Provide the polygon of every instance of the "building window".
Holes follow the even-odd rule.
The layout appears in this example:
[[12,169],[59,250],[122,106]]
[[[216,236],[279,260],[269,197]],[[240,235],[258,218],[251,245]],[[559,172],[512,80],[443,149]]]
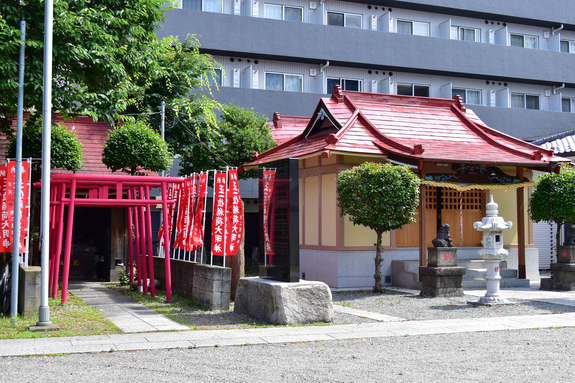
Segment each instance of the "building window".
[[265,4],[265,17],[271,19],[290,21],[303,22],[303,8],[297,7],[285,6],[273,4]]
[[344,27],[361,29],[362,25],[362,17],[361,15],[345,13],[335,12],[327,12],[327,24],[329,25],[340,26]]
[[479,105],[481,105],[481,92],[480,90],[458,89],[452,89],[452,97],[456,95],[458,95],[462,97],[462,99],[463,103]]
[[416,85],[412,84],[397,84],[397,94],[400,95],[416,96],[423,97],[429,97],[429,86]]
[[570,53],[575,53],[575,41],[571,41],[563,40],[560,43],[560,50],[561,52]]
[[511,108],[528,109],[539,110],[539,96],[534,95],[530,95],[515,93],[511,93]]
[[451,39],[456,39],[466,41],[476,42],[480,42],[480,29],[460,27],[456,26],[451,26]]
[[340,78],[327,78],[327,90],[330,95],[335,85],[339,85],[342,90],[355,91],[362,91],[362,82],[363,81],[359,80]]
[[207,75],[208,81],[210,85],[210,86],[214,86],[221,87],[222,85],[222,69],[220,68],[215,68],[214,70],[215,74],[209,73]]
[[522,47],[532,49],[538,49],[538,37],[534,36],[530,36],[514,34],[511,34],[511,46]]
[[562,98],[562,112],[573,112],[572,103],[573,100],[569,98]]
[[196,10],[201,11],[219,13],[223,13],[223,4],[222,0],[182,0],[182,9]]
[[290,91],[291,92],[303,92],[303,75],[296,75],[276,73],[265,73],[266,90]]
[[397,33],[403,34],[407,34],[425,36],[429,36],[429,23],[421,22],[410,21],[406,21],[398,20],[397,23]]

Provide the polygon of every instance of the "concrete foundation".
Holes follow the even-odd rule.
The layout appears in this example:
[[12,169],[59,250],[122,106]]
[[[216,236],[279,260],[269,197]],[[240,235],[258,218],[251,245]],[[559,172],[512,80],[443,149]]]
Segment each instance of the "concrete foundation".
[[464,267],[448,266],[450,267],[419,267],[419,273],[422,285],[419,295],[429,297],[458,297],[464,295],[462,284],[463,277],[466,273],[466,268]]
[[332,295],[328,286],[324,282],[302,281],[295,283],[280,282],[254,277],[256,278],[243,278],[239,280],[234,308],[235,312],[246,314],[274,324],[300,324],[320,322],[331,322],[333,318]]
[[19,266],[18,301],[18,313],[23,316],[28,317],[37,313],[40,306],[41,298],[41,267],[35,266],[30,266],[27,269]]
[[[206,306],[211,310],[229,310],[230,301],[231,279],[231,269],[222,267],[203,264],[194,262],[172,259],[170,261],[172,285],[172,291],[186,297],[191,298],[200,304]],[[154,257],[154,270],[155,276],[165,287],[165,258]]]

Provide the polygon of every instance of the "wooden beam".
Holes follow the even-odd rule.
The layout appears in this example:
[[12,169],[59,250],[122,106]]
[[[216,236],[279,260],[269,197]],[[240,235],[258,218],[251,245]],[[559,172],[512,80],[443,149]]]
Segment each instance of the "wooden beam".
[[[524,188],[517,188],[517,221],[518,243],[518,279],[526,279],[525,248],[525,235],[524,202]],[[519,166],[516,169],[516,174],[519,179],[521,183],[523,179],[523,167]]]
[[[419,208],[419,266],[427,266],[426,247],[426,206],[426,187],[425,183],[420,185]],[[423,181],[425,178],[425,163],[421,160],[419,165],[420,171],[420,177]]]

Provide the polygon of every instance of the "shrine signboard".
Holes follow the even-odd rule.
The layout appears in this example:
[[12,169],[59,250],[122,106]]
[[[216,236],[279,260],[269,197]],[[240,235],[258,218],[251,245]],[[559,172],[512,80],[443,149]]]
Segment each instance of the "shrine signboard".
[[287,159],[266,163],[259,171],[259,210],[261,231],[259,249],[259,277],[289,282],[299,282],[299,186],[298,159]]

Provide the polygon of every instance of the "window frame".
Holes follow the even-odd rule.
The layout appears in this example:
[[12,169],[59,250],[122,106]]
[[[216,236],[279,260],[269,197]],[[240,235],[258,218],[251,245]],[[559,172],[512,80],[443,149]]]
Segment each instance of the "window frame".
[[[264,72],[264,78],[265,90],[282,91],[294,92],[299,93],[303,93],[304,89],[303,90],[303,85],[304,75],[300,74],[288,73],[275,72],[271,71],[269,72]],[[283,79],[282,80],[282,89],[280,90],[272,89],[268,89],[267,85],[267,78],[268,74],[277,75],[282,75]],[[299,77],[301,81],[300,83],[301,85],[301,91],[294,91],[286,90],[286,76],[292,76]]]
[[[299,20],[299,22],[303,22],[304,11],[303,7],[288,5],[284,5],[272,3],[265,3],[264,6],[264,18],[275,20],[289,21],[293,21],[296,22],[298,21],[290,20],[286,20],[285,17],[285,9],[288,8],[298,9],[301,10],[301,20]],[[269,17],[267,17],[267,8],[268,6],[279,7],[281,7],[281,12],[282,14],[281,19],[277,19]]]
[[[430,97],[430,93],[431,87],[430,85],[424,85],[409,83],[397,83],[397,87],[402,86],[410,86],[411,88],[411,94],[408,96],[419,97]],[[427,96],[415,96],[415,87],[426,88],[427,88]],[[396,94],[399,95],[398,90],[396,87]]]
[[[560,52],[565,53],[575,53],[575,41],[569,40],[561,40],[560,43]],[[567,51],[563,51],[561,48],[561,44],[563,43],[567,43],[568,45],[569,50]]]
[[[562,97],[561,112],[572,113],[575,111],[573,107],[574,101],[575,101],[573,98],[567,97]],[[564,110],[563,105],[564,107],[563,103],[564,101],[568,101],[569,103],[569,110]]]
[[[461,91],[465,92],[465,97],[462,102],[468,104],[473,105],[483,105],[482,102],[482,93],[481,89],[477,89],[459,88],[452,88],[452,97],[455,96],[454,91]],[[468,102],[469,99],[468,94],[470,91],[479,93],[479,103],[477,104]]]
[[[342,90],[346,90],[343,85],[342,87],[343,81],[357,81],[359,86],[359,90],[357,91],[363,91],[363,80],[361,79],[357,79],[341,77],[326,77],[326,87],[330,79],[331,80],[338,80],[339,82],[339,86],[340,86]],[[332,93],[333,87],[331,89],[327,88],[327,93],[330,94]]]
[[[510,107],[513,108],[518,109],[537,110],[541,110],[541,99],[540,95],[536,94],[524,93],[511,92],[511,103]],[[517,108],[513,107],[513,96],[522,96],[523,98],[523,107],[519,108]],[[536,97],[537,99],[537,108],[528,108],[527,97]]]
[[[205,8],[205,1],[207,0],[199,0],[201,3],[201,7],[200,11],[202,12],[219,13],[224,13],[224,1],[222,0],[210,0],[213,1],[219,1],[221,6],[221,12],[206,11]],[[184,0],[182,0],[181,3],[181,9],[192,10],[194,9],[191,9],[183,8],[184,4]]]
[[[326,25],[337,26],[342,26],[333,24],[329,24],[329,14],[340,14],[344,16],[344,23],[343,27],[348,28],[359,29],[363,29],[363,16],[362,14],[354,13],[339,11],[326,11]],[[360,18],[360,24],[359,28],[351,27],[350,28],[347,24],[347,20],[348,16],[355,16]]]
[[[471,42],[470,40],[465,40],[461,37],[464,37],[462,32],[466,30],[470,30],[474,31],[475,35],[474,41],[472,42],[477,42],[480,43],[481,41],[481,29],[479,28],[466,27],[454,25],[451,25],[450,35],[450,39],[452,39],[462,41],[466,41]],[[452,32],[453,32],[453,28],[457,28],[456,32],[458,36],[454,38]]]
[[[212,74],[211,73],[207,73],[207,79],[210,86],[222,87],[223,81],[223,74],[224,72],[222,67],[215,67],[214,70],[216,73],[217,77],[217,81],[214,81],[214,77],[210,75]],[[219,74],[217,73],[219,70]]]
[[[510,46],[520,47],[528,49],[539,49],[539,36],[523,34],[519,33],[510,33]],[[527,47],[526,44],[526,38],[528,37],[537,39],[536,40],[536,47],[532,48],[533,47]],[[514,36],[517,37],[521,37],[523,40],[523,45],[521,46],[516,45],[512,45],[512,39]]]
[[[402,34],[406,34],[404,33],[399,32],[399,27],[398,29],[397,23],[403,22],[404,23],[410,23],[411,25],[411,31],[410,35],[430,37],[430,22],[426,22],[410,20],[402,19],[397,19],[396,22],[396,33]],[[414,24],[424,24],[427,28],[427,34],[423,35],[421,34],[415,34],[414,31]]]

